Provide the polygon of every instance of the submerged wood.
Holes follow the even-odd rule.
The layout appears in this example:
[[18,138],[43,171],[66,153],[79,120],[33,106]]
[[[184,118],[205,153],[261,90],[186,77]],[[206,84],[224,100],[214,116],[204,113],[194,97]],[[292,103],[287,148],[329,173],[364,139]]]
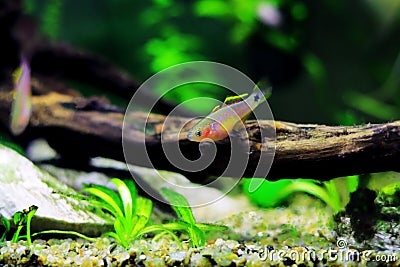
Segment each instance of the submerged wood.
[[[260,140],[260,131],[275,128],[277,137],[275,158],[267,179],[274,180],[285,178],[312,178],[323,181],[335,177],[358,174],[388,171],[400,171],[400,120],[382,124],[371,124],[356,126],[330,126],[310,124],[299,124],[277,121],[247,121],[245,125],[248,133],[251,150],[247,167],[243,177],[252,177],[259,158],[264,140]],[[33,96],[33,110],[29,127],[21,138],[26,140],[40,137],[45,138],[54,149],[66,159],[81,163],[92,157],[100,156],[123,161],[124,157],[122,145],[122,130],[124,110],[109,104],[102,98],[89,98],[52,92],[48,94]],[[220,175],[229,161],[230,141],[224,140],[217,143],[217,155],[213,163],[203,171],[195,174],[179,170],[168,161],[162,150],[160,135],[165,116],[150,113],[149,120],[155,132],[148,136],[137,130],[132,130],[127,137],[133,150],[140,143],[141,137],[145,136],[148,154],[152,162],[152,166],[142,162],[129,162],[137,165],[178,172],[183,174],[193,181],[203,181],[206,177]],[[187,158],[192,159],[198,157],[199,153],[198,143],[188,141],[185,134],[190,124],[186,125],[180,135],[172,134],[186,122],[188,118],[176,117],[169,117],[168,124],[164,126],[165,142],[179,142],[182,154]],[[0,123],[7,128],[11,99],[11,94],[7,92],[0,92]],[[147,114],[137,113],[132,114],[139,124],[145,121]]]

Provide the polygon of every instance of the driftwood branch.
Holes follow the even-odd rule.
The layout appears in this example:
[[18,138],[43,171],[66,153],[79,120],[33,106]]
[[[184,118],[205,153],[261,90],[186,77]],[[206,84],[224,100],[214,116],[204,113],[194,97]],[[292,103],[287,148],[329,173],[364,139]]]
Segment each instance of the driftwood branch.
[[[276,152],[272,167],[267,179],[272,180],[283,178],[314,178],[322,181],[341,176],[386,171],[400,171],[400,121],[374,125],[346,126],[303,125],[285,122],[257,121],[248,121],[245,125],[250,138],[251,151],[244,177],[253,177],[255,167],[262,152],[264,140],[260,140],[260,131],[276,129]],[[124,156],[121,142],[124,111],[109,104],[98,98],[87,98],[57,93],[33,96],[33,112],[29,126],[21,138],[30,139],[40,137],[45,138],[62,156],[78,161],[100,156],[124,161]],[[182,171],[172,165],[164,155],[161,145],[160,133],[165,116],[152,114],[148,118],[155,131],[150,135],[145,135],[148,154],[154,168],[180,172],[195,181],[204,181],[205,177],[220,175],[229,162],[230,140],[225,140],[217,143],[217,156],[211,165],[204,170],[195,174]],[[178,142],[185,158],[194,159],[199,156],[199,144],[186,139],[185,132],[190,125],[186,125],[178,138],[166,138],[166,142]],[[0,123],[7,128],[11,97],[11,93],[3,92],[0,95]],[[164,127],[164,134],[171,134],[185,123],[188,119],[173,116]],[[133,130],[129,138],[133,149],[140,143],[139,136],[144,136],[143,132]],[[148,114],[134,113],[134,117],[139,123],[143,123]],[[148,167],[148,163],[137,161],[131,163]]]

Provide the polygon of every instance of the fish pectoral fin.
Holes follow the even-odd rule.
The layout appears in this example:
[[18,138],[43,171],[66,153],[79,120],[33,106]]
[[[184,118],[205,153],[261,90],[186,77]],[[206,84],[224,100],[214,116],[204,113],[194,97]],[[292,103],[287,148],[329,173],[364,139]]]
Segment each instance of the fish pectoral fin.
[[240,102],[244,100],[248,95],[246,92],[245,94],[243,94],[236,96],[232,96],[226,97],[225,101],[224,99],[224,103],[223,105],[225,106]]

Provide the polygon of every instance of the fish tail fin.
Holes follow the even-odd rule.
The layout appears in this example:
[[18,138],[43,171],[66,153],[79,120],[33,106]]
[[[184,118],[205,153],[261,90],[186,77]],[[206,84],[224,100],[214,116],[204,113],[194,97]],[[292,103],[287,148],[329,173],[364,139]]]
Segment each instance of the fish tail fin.
[[262,80],[257,83],[253,90],[253,93],[257,94],[261,100],[265,101],[271,96],[272,92],[272,87],[268,81],[266,80]]

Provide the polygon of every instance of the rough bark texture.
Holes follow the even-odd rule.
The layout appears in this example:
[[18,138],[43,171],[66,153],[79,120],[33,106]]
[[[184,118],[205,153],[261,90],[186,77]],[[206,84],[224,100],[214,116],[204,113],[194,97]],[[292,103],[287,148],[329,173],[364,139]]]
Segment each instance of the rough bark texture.
[[[348,126],[303,125],[285,122],[257,121],[247,121],[245,125],[249,136],[251,151],[244,177],[252,177],[261,152],[272,145],[271,141],[265,146],[266,140],[260,140],[260,130],[271,131],[274,127],[276,131],[276,152],[272,168],[267,179],[272,180],[283,178],[312,178],[324,180],[339,176],[386,171],[399,171],[400,149],[400,121],[374,125]],[[21,138],[26,139],[42,137],[64,157],[77,163],[85,163],[88,158],[98,156],[120,160],[124,160],[121,141],[124,111],[111,105],[99,98],[86,98],[52,92],[48,94],[33,97],[33,112],[29,127]],[[148,119],[154,130],[151,135],[145,136],[148,154],[155,168],[181,172],[193,180],[203,180],[208,176],[217,176],[222,173],[229,161],[230,151],[230,140],[217,141],[217,155],[213,163],[203,171],[195,174],[182,171],[174,167],[166,158],[162,150],[160,135],[165,116],[153,114]],[[183,131],[179,136],[174,133],[186,122],[188,118],[173,117],[164,128],[163,133],[167,136],[164,141],[166,144],[178,141],[183,155],[192,160],[199,156],[199,144],[186,139],[186,131],[190,125],[183,126]],[[11,94],[3,92],[0,96],[0,119],[3,126],[7,127],[11,98]],[[144,133],[133,129],[127,137],[134,149],[140,142],[140,138]],[[148,114],[136,113],[132,115],[140,124],[144,122]],[[150,167],[144,162],[130,162],[139,165]]]

